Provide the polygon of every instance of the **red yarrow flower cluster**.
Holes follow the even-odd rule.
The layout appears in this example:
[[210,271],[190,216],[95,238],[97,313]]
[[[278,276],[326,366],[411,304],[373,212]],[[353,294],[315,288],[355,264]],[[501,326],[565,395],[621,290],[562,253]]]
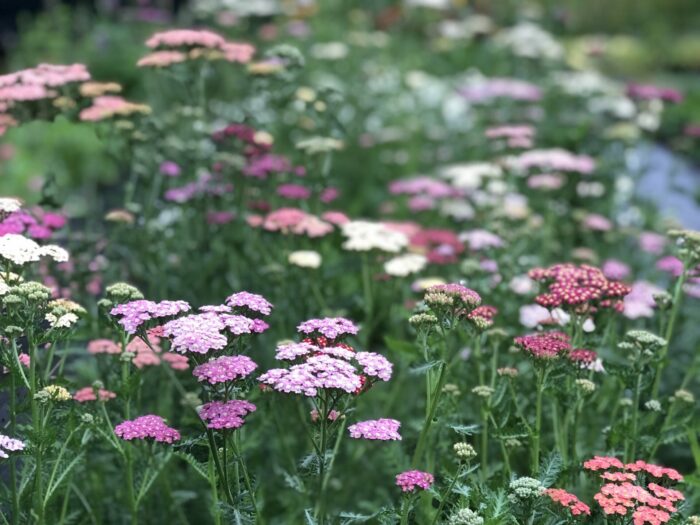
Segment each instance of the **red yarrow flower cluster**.
[[536,359],[554,359],[571,350],[571,347],[568,335],[558,331],[552,331],[521,336],[514,339],[515,345]]
[[532,279],[546,283],[548,287],[548,291],[537,296],[534,301],[547,308],[566,307],[572,307],[576,312],[594,311],[598,307],[610,307],[620,310],[623,304],[621,299],[631,292],[631,288],[626,284],[606,278],[602,270],[590,265],[578,265],[567,263],[565,264],[556,264],[547,268],[537,268],[530,270],[529,275]]

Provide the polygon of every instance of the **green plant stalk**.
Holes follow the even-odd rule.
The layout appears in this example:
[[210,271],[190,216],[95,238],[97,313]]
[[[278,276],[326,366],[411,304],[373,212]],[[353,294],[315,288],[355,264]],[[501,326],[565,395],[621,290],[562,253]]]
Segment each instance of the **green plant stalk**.
[[340,426],[337,433],[334,446],[332,452],[327,471],[323,480],[322,493],[325,494],[327,489],[327,486],[330,480],[331,474],[340,445],[344,436],[344,432],[346,423],[346,419],[344,417],[341,421]]
[[682,300],[682,290],[687,278],[687,263],[685,263],[681,274],[676,282],[672,302],[672,306],[666,330],[664,334],[665,344],[661,350],[655,373],[654,381],[651,394],[651,399],[657,399],[659,393],[661,381],[661,376],[666,365],[669,348],[675,327]]
[[457,471],[450,484],[446,490],[442,495],[438,508],[432,520],[431,521],[431,525],[437,525],[439,518],[456,483],[460,476],[462,469],[462,465],[459,465]]
[[413,468],[417,467],[422,458],[427,441],[428,435],[442,394],[442,390],[446,377],[446,364],[443,360],[440,365],[440,371],[438,376],[438,380],[433,392],[430,406],[414,452],[411,464]]
[[[138,524],[138,511],[136,498],[134,490],[133,458],[131,449],[128,444],[123,450],[125,462],[125,470],[127,497],[127,501],[132,525]],[[130,362],[123,362],[121,373],[122,384],[125,392],[125,419],[130,420],[131,409],[130,402],[131,400],[129,383],[130,377]],[[126,337],[122,332],[121,342],[122,348],[126,348]]]
[[362,279],[364,300],[365,320],[364,326],[365,342],[366,347],[371,339],[374,309],[372,284],[371,277],[371,269],[367,253],[362,253]]
[[543,401],[544,385],[548,374],[548,370],[541,368],[537,370],[536,397],[536,405],[535,426],[533,436],[533,441],[531,463],[531,470],[534,478],[539,474],[539,464],[541,441],[542,417],[542,405]]
[[40,408],[35,397],[37,390],[37,351],[32,332],[30,330],[27,337],[30,359],[30,402],[33,433],[38,437],[37,442],[34,447],[35,471],[34,502],[37,525],[44,525],[43,499],[43,487],[42,456],[43,452],[41,442],[42,426]]
[[480,475],[483,483],[486,481],[488,472],[488,452],[489,420],[489,416],[490,410],[486,402],[483,401],[481,411],[482,427],[480,449],[480,464],[481,462]]
[[215,468],[214,465],[215,463],[212,457],[213,453],[210,449],[207,472],[212,496],[212,514],[214,522],[214,525],[221,525],[221,517],[218,508],[219,504],[218,491]]
[[626,458],[626,462],[630,462],[635,460],[637,443],[636,438],[638,429],[639,411],[639,406],[641,394],[641,380],[642,376],[640,372],[637,376],[633,403],[632,424],[632,430],[630,433],[630,454]]
[[249,493],[256,517],[256,522],[254,523],[261,525],[263,521],[258,508],[256,496],[251,482],[250,477],[238,444],[236,439],[237,435],[234,435],[232,442],[233,451],[238,463],[240,464],[241,471],[246,489]]
[[319,413],[320,421],[320,435],[318,455],[319,459],[318,492],[314,515],[317,519],[318,525],[324,525],[325,517],[324,487],[325,469],[325,455],[327,446],[328,430],[327,426],[329,410],[327,400],[324,395],[321,402]]
[[411,498],[405,497],[404,498],[402,503],[401,510],[400,525],[408,525],[408,520],[411,508],[410,499]]
[[[18,525],[19,521],[19,496],[17,491],[16,468],[16,458],[13,454],[10,459],[10,473],[12,516],[12,525]],[[13,438],[16,435],[16,414],[17,410],[16,405],[16,386],[14,373],[10,373],[10,427]],[[12,340],[13,348],[13,352],[15,349],[15,339]]]

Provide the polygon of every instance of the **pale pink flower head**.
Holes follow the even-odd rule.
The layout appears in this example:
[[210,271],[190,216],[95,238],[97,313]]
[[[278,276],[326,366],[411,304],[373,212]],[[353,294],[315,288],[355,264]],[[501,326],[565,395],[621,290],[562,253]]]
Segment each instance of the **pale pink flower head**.
[[248,311],[268,316],[272,312],[273,305],[261,295],[244,291],[233,294],[226,299],[226,304],[233,308],[241,308]]
[[119,317],[118,322],[124,329],[127,333],[134,334],[145,323],[154,319],[170,317],[186,312],[190,310],[190,305],[184,301],[163,301],[157,302],[141,299],[118,305],[112,308],[110,312],[112,316]]
[[604,216],[597,214],[588,214],[583,221],[583,226],[588,229],[594,231],[606,232],[611,230],[613,226],[612,222]]
[[653,317],[655,313],[656,303],[654,296],[663,292],[663,289],[653,284],[646,281],[638,281],[632,284],[630,293],[623,299],[623,315],[629,319],[648,318]]
[[169,177],[179,177],[182,171],[179,165],[172,161],[165,161],[160,164],[159,169],[160,173]]
[[403,492],[413,492],[417,490],[428,490],[434,482],[434,478],[432,474],[426,472],[415,470],[410,470],[397,475],[396,478],[396,485],[400,487]]
[[107,339],[96,339],[90,341],[87,346],[88,353],[93,354],[117,354],[121,353],[121,349],[119,345],[115,342],[111,340]]
[[398,440],[402,440],[399,430],[401,423],[395,419],[382,419],[362,421],[348,427],[349,434],[352,438],[357,439],[378,440],[383,441]]
[[631,271],[629,266],[623,262],[615,259],[607,259],[603,264],[601,269],[606,278],[614,280],[623,280],[630,276]]
[[644,251],[655,255],[659,255],[662,253],[667,242],[667,238],[663,235],[653,232],[643,232],[639,234],[638,240],[640,248]]
[[227,41],[220,35],[208,30],[174,29],[153,34],[146,42],[147,47],[155,49],[160,47],[169,48],[190,47],[221,48]]
[[340,338],[346,335],[356,335],[359,329],[353,322],[345,318],[341,317],[331,318],[328,317],[320,319],[310,319],[298,325],[297,330],[298,332],[309,335],[318,334],[333,340]]
[[668,255],[658,260],[656,264],[656,268],[662,271],[670,274],[674,277],[678,277],[682,274],[684,266],[682,261],[676,257]]
[[142,439],[140,440],[152,439],[157,442],[168,443],[172,443],[180,439],[180,435],[178,431],[166,425],[165,421],[162,417],[155,415],[145,415],[132,420],[127,420],[117,425],[114,430],[116,435],[120,438],[127,441],[135,439]]
[[5,435],[0,434],[0,458],[5,459],[9,458],[8,452],[15,452],[20,451],[25,449],[25,443],[17,439],[11,438]]
[[77,402],[81,403],[93,401],[97,401],[99,396],[99,401],[107,401],[116,397],[115,393],[102,388],[96,390],[95,388],[89,386],[78,390],[74,393],[73,398]]
[[293,200],[308,200],[311,196],[311,190],[304,186],[297,184],[283,184],[277,187],[276,191],[278,195],[286,199]]
[[562,187],[566,181],[564,175],[555,173],[543,173],[541,174],[534,174],[528,177],[527,182],[528,187],[533,189],[556,190]]
[[466,242],[469,248],[474,251],[480,251],[486,249],[503,247],[504,243],[501,237],[486,230],[480,229],[474,229],[460,234],[459,239],[464,242]]

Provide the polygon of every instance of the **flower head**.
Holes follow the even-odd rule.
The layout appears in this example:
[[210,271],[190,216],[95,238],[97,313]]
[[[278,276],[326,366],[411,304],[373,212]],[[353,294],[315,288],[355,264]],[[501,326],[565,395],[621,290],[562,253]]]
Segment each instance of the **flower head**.
[[110,313],[114,316],[120,316],[119,323],[127,333],[135,334],[141,325],[151,320],[159,318],[171,317],[190,310],[190,305],[184,301],[163,301],[157,302],[141,299],[118,305],[111,309]]
[[237,355],[233,356],[223,356],[209,361],[196,367],[193,371],[193,375],[200,381],[205,381],[211,384],[226,382],[244,378],[251,374],[257,367],[256,363],[248,357],[243,355]]
[[25,447],[25,443],[17,439],[11,438],[5,435],[0,434],[0,458],[6,459],[9,457],[7,452],[15,452],[23,450]]
[[561,332],[545,332],[516,337],[514,341],[516,346],[520,348],[536,359],[554,359],[571,349],[568,336]]
[[180,435],[178,431],[166,425],[165,421],[162,417],[155,415],[144,415],[131,420],[127,420],[119,424],[115,428],[115,434],[120,438],[127,441],[135,439],[152,439],[158,442],[171,443],[180,439]]
[[347,427],[351,437],[357,439],[378,440],[385,441],[402,439],[399,433],[399,429],[401,425],[399,421],[392,419],[379,419],[363,421]]
[[403,492],[413,492],[419,489],[422,490],[428,490],[434,482],[434,478],[432,474],[426,472],[415,470],[411,470],[398,474],[396,477],[396,485],[400,487]]
[[332,340],[338,339],[346,335],[354,335],[358,333],[359,329],[352,321],[342,317],[337,317],[331,318],[328,317],[320,319],[310,319],[297,326],[297,331],[306,334],[319,334]]
[[272,312],[273,305],[261,295],[244,291],[233,294],[226,299],[226,304],[232,307],[244,308],[250,311],[262,314],[263,315],[268,315]]
[[241,427],[245,422],[245,415],[256,410],[256,406],[245,400],[230,400],[225,402],[219,401],[214,401],[207,403],[200,408],[199,413],[200,418],[205,422],[208,428],[215,429],[236,429]]

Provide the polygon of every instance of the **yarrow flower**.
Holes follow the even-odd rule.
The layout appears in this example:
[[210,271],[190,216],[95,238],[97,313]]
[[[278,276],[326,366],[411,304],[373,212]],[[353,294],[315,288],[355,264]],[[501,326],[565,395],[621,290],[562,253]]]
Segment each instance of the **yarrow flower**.
[[229,296],[226,300],[226,304],[232,307],[240,307],[264,315],[268,315],[272,312],[273,305],[261,295],[243,291]]
[[20,440],[12,438],[2,434],[0,434],[0,458],[6,459],[10,456],[6,452],[15,452],[19,451],[24,450],[25,446],[24,442]]
[[434,482],[434,476],[429,473],[417,470],[411,470],[398,474],[396,477],[396,485],[401,488],[403,492],[413,492],[419,489],[424,490],[428,490]]
[[539,480],[528,477],[521,477],[510,482],[509,488],[510,490],[509,499],[514,502],[533,499],[540,497],[544,493],[545,488]]
[[124,329],[128,333],[132,334],[136,333],[141,325],[151,320],[159,318],[171,317],[190,310],[190,305],[184,301],[162,301],[157,303],[149,300],[141,299],[118,305],[111,309],[110,314],[114,316],[120,316],[118,322]]
[[385,441],[402,439],[399,430],[401,424],[398,420],[381,418],[383,419],[362,421],[348,427],[348,430],[351,437],[357,439],[378,440]]
[[31,239],[19,234],[10,234],[0,236],[0,256],[18,266],[22,266],[29,262],[35,262],[39,261],[41,257],[48,257],[57,262],[66,262],[69,258],[68,252],[64,249],[55,245],[49,245],[41,246]]
[[379,222],[375,222],[360,220],[347,222],[341,226],[342,232],[346,239],[343,245],[344,249],[352,251],[365,251],[378,250],[391,253],[396,253],[400,251],[408,245],[409,241],[408,237],[403,233],[394,230]]
[[555,359],[571,349],[568,336],[561,332],[545,332],[517,337],[514,340],[515,345],[536,359]]
[[303,250],[290,253],[287,259],[289,263],[302,268],[310,268],[315,269],[320,267],[323,259],[319,253],[311,250]]
[[257,364],[247,356],[241,355],[225,356],[217,358],[198,366],[193,370],[193,374],[200,382],[203,381],[213,384],[237,380],[248,376],[257,368]]
[[430,306],[446,306],[460,308],[466,308],[470,310],[478,306],[481,302],[481,298],[477,292],[457,283],[448,283],[446,284],[439,284],[431,286],[426,290],[424,301]]
[[474,511],[467,508],[459,509],[449,516],[447,523],[449,525],[484,525],[484,518],[480,516]]
[[116,435],[120,438],[127,441],[135,439],[152,439],[155,441],[165,443],[172,443],[180,439],[180,435],[178,431],[166,425],[165,421],[162,417],[155,415],[144,415],[131,420],[127,420],[117,425],[114,430]]
[[562,489],[550,488],[545,491],[545,494],[553,501],[569,509],[572,515],[577,516],[582,514],[591,515],[590,507],[582,502],[574,495]]
[[620,311],[623,305],[621,299],[631,291],[630,287],[617,281],[613,281],[606,278],[602,270],[589,265],[557,264],[547,268],[536,268],[530,271],[529,275],[533,280],[546,282],[549,291],[538,296],[534,299],[540,305],[550,308],[565,306],[570,306],[580,309],[587,307],[612,307]]
[[418,254],[405,254],[392,258],[384,263],[384,270],[389,275],[397,277],[404,277],[419,272],[424,269],[427,264],[427,259],[425,256]]
[[337,317],[331,318],[327,317],[320,319],[310,319],[297,326],[297,331],[306,334],[321,334],[329,339],[334,340],[346,335],[356,335],[360,329],[351,321],[342,317]]
[[236,429],[241,427],[245,422],[245,415],[256,410],[256,406],[245,400],[230,400],[225,402],[219,401],[213,401],[205,404],[199,410],[199,416],[206,424],[209,429]]
[[102,388],[98,389],[96,395],[96,389],[92,387],[85,387],[73,393],[73,399],[78,402],[81,403],[92,401],[97,401],[99,396],[99,401],[106,401],[112,399],[116,397],[115,393],[108,390]]

